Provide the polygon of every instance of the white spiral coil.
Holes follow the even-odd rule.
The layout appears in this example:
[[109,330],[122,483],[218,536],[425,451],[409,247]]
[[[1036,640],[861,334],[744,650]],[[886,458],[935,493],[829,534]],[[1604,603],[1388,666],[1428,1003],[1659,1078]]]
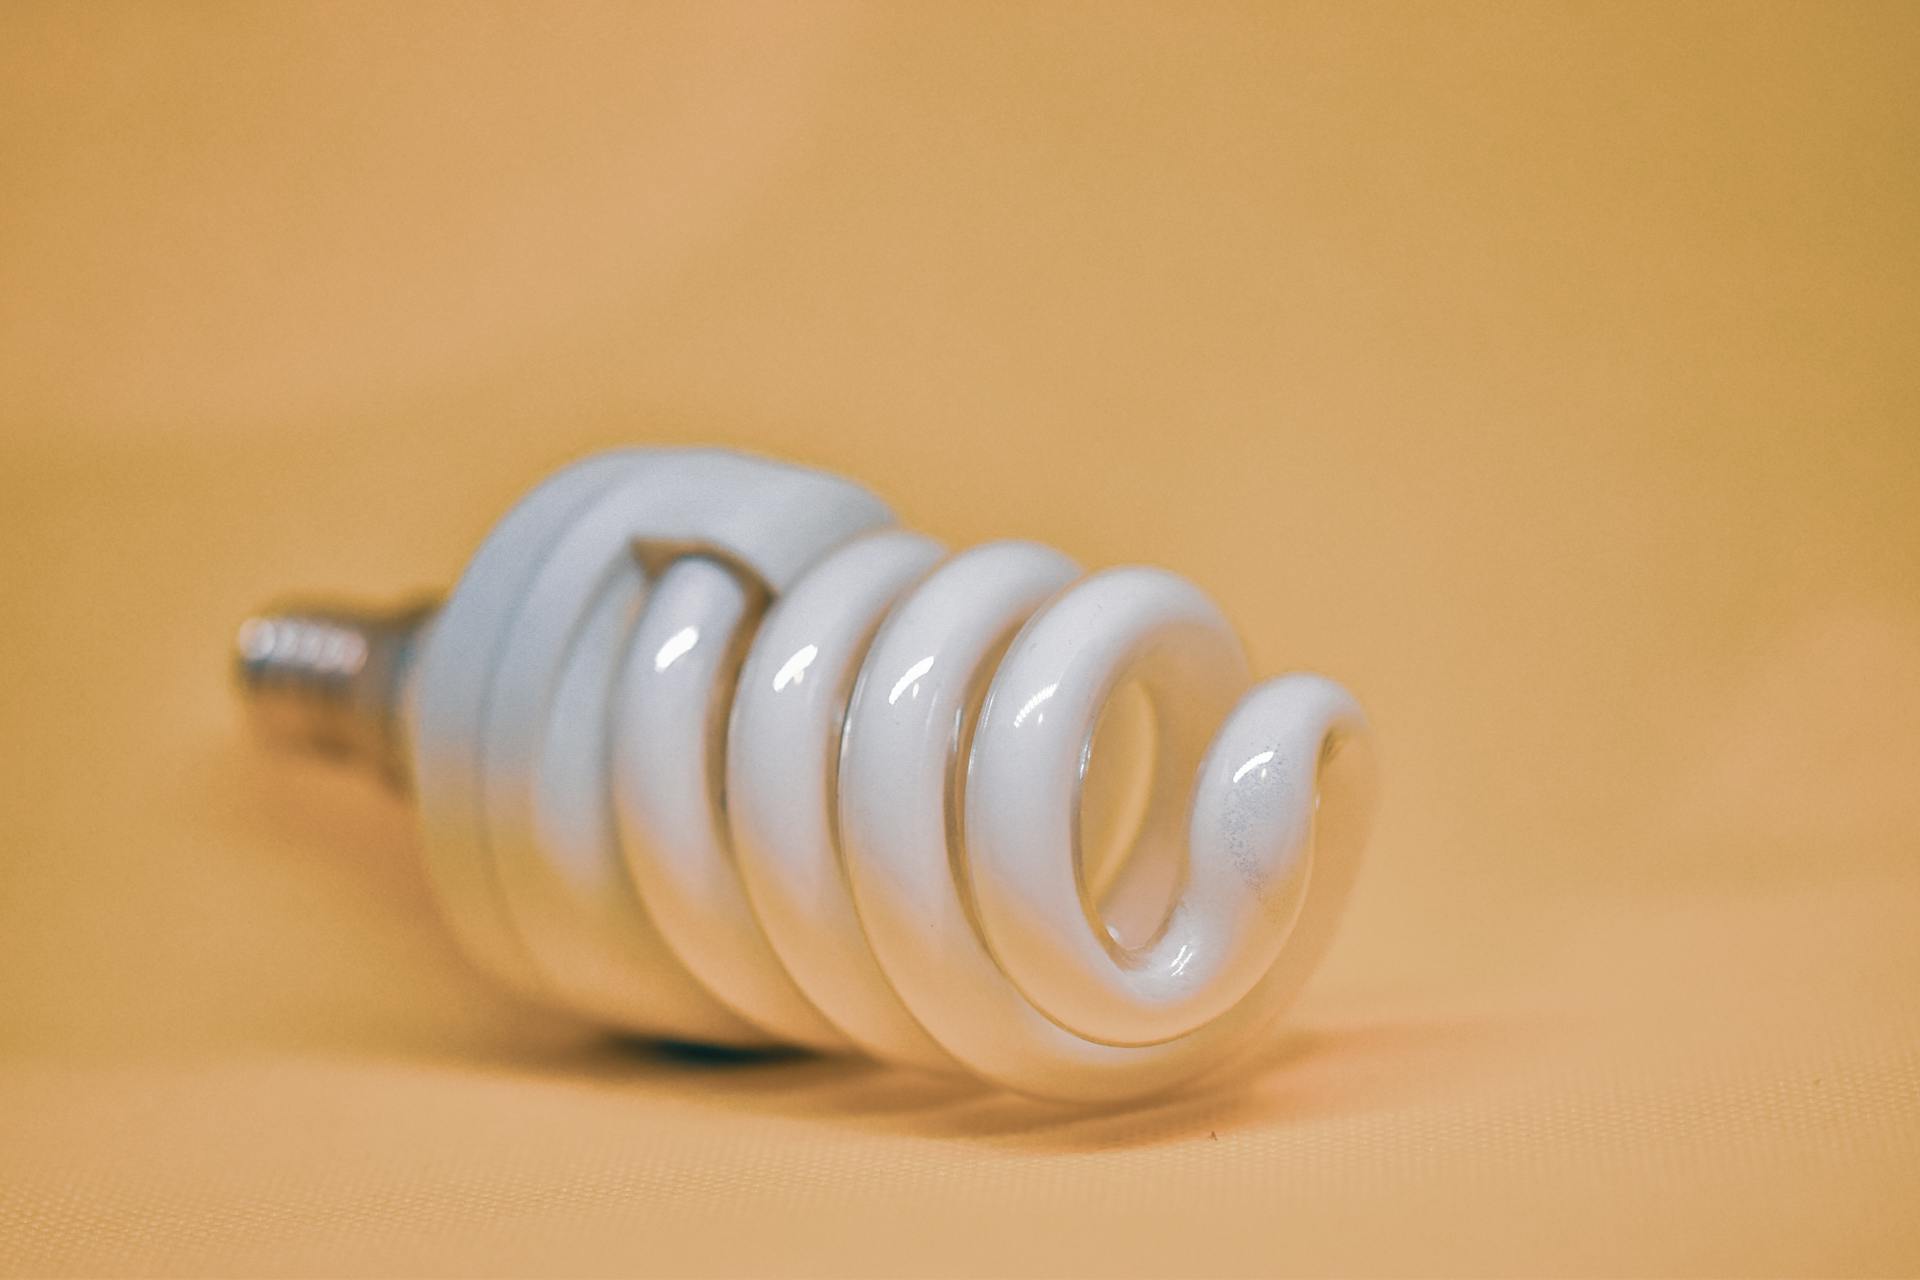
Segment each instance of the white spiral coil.
[[[1098,1102],[1155,1092],[1254,1048],[1323,951],[1352,879],[1372,795],[1365,720],[1347,693],[1319,676],[1293,676],[1254,686],[1237,639],[1198,589],[1159,569],[1118,569],[1086,577],[1060,553],[1028,543],[995,543],[948,557],[931,539],[892,528],[885,509],[851,485],[794,468],[712,452],[639,452],[592,459],[549,480],[496,528],[435,623],[412,687],[410,724],[430,868],[456,929],[479,961],[530,994],[624,1030],[725,1044],[785,1043],[976,1075],[1036,1096]],[[1080,857],[1082,789],[1101,713],[1124,684],[1142,689],[1152,710],[1152,780],[1130,856],[1097,878]]]

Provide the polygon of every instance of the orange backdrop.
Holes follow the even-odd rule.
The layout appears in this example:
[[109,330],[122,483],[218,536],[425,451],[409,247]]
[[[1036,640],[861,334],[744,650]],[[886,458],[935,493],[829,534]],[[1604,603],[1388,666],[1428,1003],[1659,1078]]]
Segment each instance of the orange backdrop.
[[[0,19],[0,1135],[0,1266],[14,1272],[1824,1272],[1920,1271],[1920,419],[1920,9],[1910,5],[1028,6],[10,5]],[[431,920],[403,811],[368,782],[254,756],[226,688],[225,645],[247,608],[291,586],[391,594],[451,579],[494,515],[553,466],[604,445],[671,440],[728,443],[849,472],[950,544],[1033,535],[1094,564],[1149,560],[1188,572],[1242,625],[1260,669],[1323,668],[1358,690],[1380,729],[1387,792],[1371,860],[1341,942],[1252,1086],[1091,1116],[845,1062],[711,1069],[609,1048],[503,1002],[467,973]]]

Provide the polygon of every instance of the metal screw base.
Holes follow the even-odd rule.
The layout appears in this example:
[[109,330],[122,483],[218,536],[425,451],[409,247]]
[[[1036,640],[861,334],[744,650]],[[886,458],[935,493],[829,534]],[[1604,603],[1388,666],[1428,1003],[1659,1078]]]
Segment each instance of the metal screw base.
[[382,611],[326,603],[296,602],[265,610],[245,621],[237,632],[233,657],[235,675],[252,720],[263,737],[274,745],[335,758],[369,768],[398,789],[408,785],[408,748],[402,705],[406,680],[425,630],[438,606],[437,598],[422,597]]

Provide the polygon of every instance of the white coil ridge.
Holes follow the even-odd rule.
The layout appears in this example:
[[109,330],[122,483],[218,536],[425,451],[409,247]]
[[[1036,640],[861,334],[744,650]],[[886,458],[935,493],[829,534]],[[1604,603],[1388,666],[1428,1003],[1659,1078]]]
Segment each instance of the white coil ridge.
[[[409,721],[430,872],[450,921],[475,959],[532,996],[629,1032],[722,1044],[783,1043],[980,1076],[1034,1096],[1111,1101],[1156,1092],[1255,1048],[1323,951],[1352,880],[1372,798],[1365,718],[1340,686],[1310,675],[1254,684],[1234,634],[1198,589],[1162,570],[1127,568],[1087,576],[1055,550],[1009,541],[949,555],[931,539],[892,527],[887,510],[859,488],[820,473],[716,451],[639,451],[592,458],[549,479],[494,529],[433,625],[410,686]],[[1152,709],[1153,765],[1131,858],[1097,879],[1079,856],[1083,774],[1100,713],[1123,684],[1144,691]],[[1147,921],[1124,937],[1107,920]]]

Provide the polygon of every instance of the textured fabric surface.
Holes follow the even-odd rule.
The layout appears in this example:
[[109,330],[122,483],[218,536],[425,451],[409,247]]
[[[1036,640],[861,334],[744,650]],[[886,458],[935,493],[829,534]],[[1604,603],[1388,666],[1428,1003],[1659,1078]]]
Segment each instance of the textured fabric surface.
[[[1564,1274],[1913,1274],[1920,1269],[1920,419],[1912,359],[1920,333],[1920,11],[1911,6],[586,7],[10,6],[0,12],[0,751],[0,1270],[15,1274]],[[850,1062],[717,1063],[610,1045],[506,1002],[466,971],[431,916],[404,807],[365,780],[255,755],[226,688],[225,645],[245,610],[291,587],[391,596],[450,579],[494,516],[547,470],[595,447],[672,439],[734,444],[849,472],[949,544],[1032,535],[1095,565],[1151,560],[1191,574],[1244,629],[1259,670],[1318,667],[1351,684],[1378,721],[1387,793],[1369,864],[1340,943],[1250,1083],[1088,1115]]]

